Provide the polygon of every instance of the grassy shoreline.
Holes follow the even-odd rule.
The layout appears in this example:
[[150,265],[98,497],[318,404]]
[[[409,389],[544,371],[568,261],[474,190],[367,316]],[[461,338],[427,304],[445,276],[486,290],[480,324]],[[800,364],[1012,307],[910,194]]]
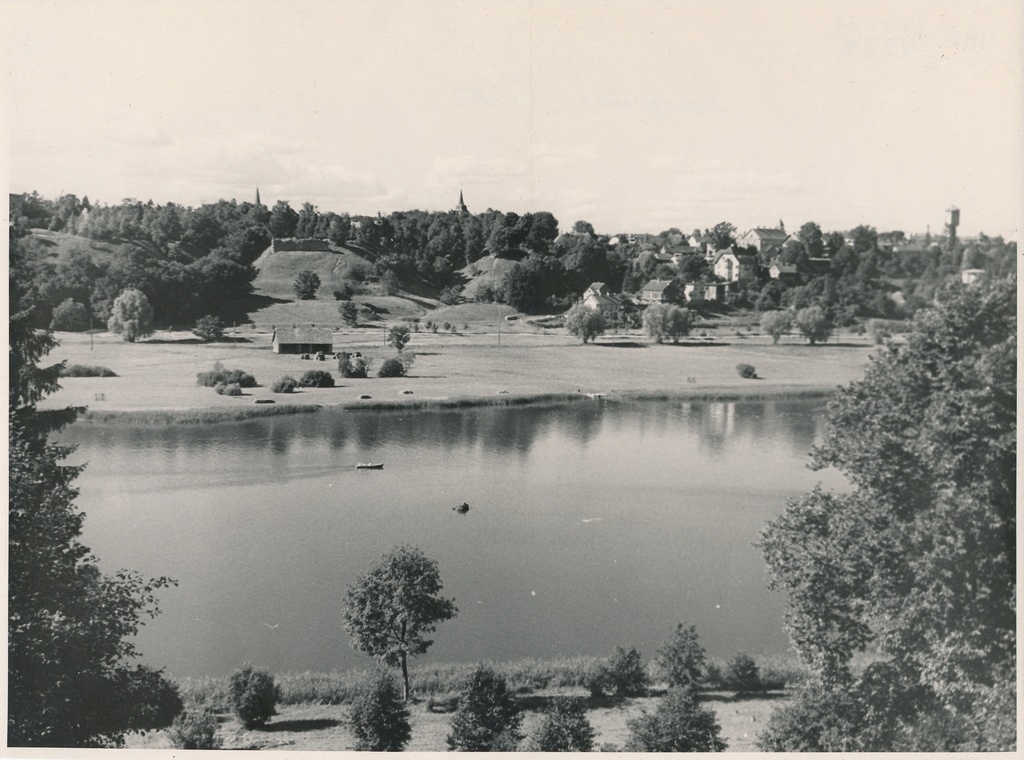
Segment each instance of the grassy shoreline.
[[[866,339],[812,347],[792,339],[774,345],[768,336],[749,335],[730,343],[659,345],[640,335],[620,335],[587,346],[564,334],[530,333],[502,334],[500,347],[491,333],[417,334],[405,352],[416,355],[410,376],[398,378],[341,378],[333,362],[302,361],[302,356],[274,354],[268,334],[252,331],[247,344],[203,344],[181,332],[160,334],[148,340],[128,345],[114,335],[62,333],[50,359],[110,368],[116,377],[62,377],[62,388],[39,404],[42,409],[68,405],[88,407],[83,423],[175,425],[212,424],[326,409],[415,410],[573,403],[598,397],[610,401],[702,401],[825,398],[847,382],[862,377],[872,346]],[[220,396],[197,384],[197,375],[218,363],[253,374],[258,384],[238,397]],[[374,333],[360,327],[335,333],[335,349],[360,351],[377,365],[395,351],[370,343]],[[333,388],[299,388],[288,394],[272,393],[271,385],[284,376],[298,378],[310,369],[329,370],[336,381]],[[758,379],[743,379],[736,370],[738,363],[755,365]]]
[[[324,672],[290,672],[273,675],[282,692],[275,717],[263,728],[245,729],[232,713],[228,691],[228,677],[173,678],[188,706],[210,710],[217,715],[218,731],[226,749],[266,750],[351,751],[355,747],[349,723],[351,703],[372,678],[374,665],[369,659],[365,668]],[[586,682],[605,659],[594,655],[545,659],[527,658],[485,663],[505,678],[524,713],[523,732],[528,735],[537,725],[554,698],[568,696],[580,700],[596,733],[595,750],[621,751],[629,735],[628,720],[656,707],[667,687],[653,663],[648,663],[649,688],[646,697],[600,697],[591,695]],[[711,673],[699,690],[699,700],[717,715],[728,751],[757,751],[756,738],[774,709],[790,700],[792,689],[806,677],[806,671],[793,653],[756,657],[766,689],[758,692],[738,694],[721,679],[727,665],[723,658],[710,657]],[[446,752],[446,737],[459,694],[479,663],[421,663],[410,668],[412,698],[409,704],[413,736],[406,752]],[[171,749],[164,730],[128,738],[129,749]]]
[[78,419],[82,422],[98,425],[146,424],[155,425],[185,425],[229,423],[274,416],[309,414],[325,411],[394,411],[473,408],[480,407],[557,405],[582,402],[638,402],[772,400],[814,399],[831,397],[835,388],[778,388],[768,391],[733,389],[705,389],[689,391],[612,391],[596,395],[581,393],[546,393],[507,395],[495,397],[463,396],[444,399],[418,399],[379,401],[371,400],[330,404],[301,404],[263,405],[251,407],[160,410],[88,410]]

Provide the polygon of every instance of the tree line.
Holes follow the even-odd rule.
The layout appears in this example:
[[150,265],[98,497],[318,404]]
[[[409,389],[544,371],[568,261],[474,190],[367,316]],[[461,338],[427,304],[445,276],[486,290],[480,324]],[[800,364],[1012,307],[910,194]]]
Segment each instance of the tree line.
[[[559,234],[559,221],[549,212],[514,213],[488,209],[480,214],[413,210],[366,216],[323,212],[307,201],[297,211],[284,199],[269,208],[261,204],[221,200],[195,208],[127,199],[116,205],[101,205],[68,193],[53,201],[31,193],[10,196],[12,224],[25,249],[26,296],[36,304],[36,320],[48,324],[59,305],[80,304],[100,325],[108,320],[115,298],[129,287],[143,292],[152,306],[158,325],[191,324],[204,315],[224,315],[233,304],[251,293],[255,272],[251,265],[273,238],[314,238],[361,249],[372,262],[372,275],[392,292],[399,286],[456,303],[467,278],[461,271],[488,255],[514,263],[498,281],[478,289],[477,300],[502,302],[529,314],[567,311],[591,282],[604,282],[610,292],[635,296],[649,279],[671,280],[672,303],[705,312],[731,307],[767,311],[821,308],[832,325],[847,326],[859,318],[907,319],[930,302],[943,282],[965,268],[979,268],[997,280],[1015,267],[1016,244],[983,235],[967,243],[940,237],[918,250],[893,252],[892,244],[907,242],[903,231],[880,232],[865,224],[846,232],[825,232],[813,221],[806,222],[780,248],[766,253],[737,247],[737,228],[726,220],[687,236],[677,228],[642,236],[598,234],[589,222],[578,220],[566,234]],[[731,248],[748,258],[740,279],[722,304],[704,301],[699,288],[686,300],[682,284],[716,282],[709,257],[703,251],[680,254],[674,264],[658,254],[662,246],[675,246],[689,237],[712,252]],[[104,244],[104,252],[82,246],[53,262],[44,241],[26,234],[34,228],[73,233]],[[641,315],[627,300],[621,312],[610,316],[624,326],[641,327]],[[791,267],[788,277],[773,280],[768,269],[773,262]]]

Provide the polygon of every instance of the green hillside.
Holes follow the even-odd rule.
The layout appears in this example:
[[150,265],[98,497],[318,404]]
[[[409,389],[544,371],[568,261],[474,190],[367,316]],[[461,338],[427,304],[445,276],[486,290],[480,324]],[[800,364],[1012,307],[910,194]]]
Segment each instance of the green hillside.
[[88,252],[97,264],[109,263],[117,257],[119,248],[137,246],[141,248],[142,244],[129,242],[121,243],[110,243],[66,233],[34,228],[22,243],[34,247],[56,263],[66,258],[73,251],[79,250]]
[[316,273],[322,284],[317,298],[331,298],[331,294],[347,280],[351,281],[353,272],[360,270],[368,274],[372,271],[372,262],[348,248],[332,247],[332,251],[292,251],[274,252],[270,247],[253,263],[258,273],[253,283],[254,290],[259,294],[275,298],[295,299],[294,282],[299,272],[307,269]]
[[486,256],[458,271],[467,281],[462,291],[464,297],[471,300],[477,297],[481,285],[489,284],[495,287],[499,284],[504,276],[516,262],[512,260]]

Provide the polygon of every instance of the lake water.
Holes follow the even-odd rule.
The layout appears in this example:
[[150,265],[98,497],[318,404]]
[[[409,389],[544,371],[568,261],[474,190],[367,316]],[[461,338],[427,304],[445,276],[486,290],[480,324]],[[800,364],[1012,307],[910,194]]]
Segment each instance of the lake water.
[[[616,403],[596,401],[563,406],[498,407],[453,411],[327,412],[200,427],[71,426],[62,439],[80,446],[70,461],[87,462],[78,503],[87,514],[84,538],[108,573],[123,567],[176,578],[180,586],[160,592],[163,613],[144,628],[138,642],[147,662],[177,676],[226,674],[247,661],[281,672],[368,666],[370,658],[353,650],[341,624],[345,588],[389,547],[411,543],[439,562],[445,595],[456,599],[459,615],[439,627],[425,660],[454,661],[610,653],[616,644],[633,645],[651,657],[680,619],[696,624],[704,646],[714,655],[784,652],[789,644],[781,626],[783,598],[769,591],[761,553],[751,545],[767,520],[781,513],[786,501],[819,483],[840,487],[840,475],[807,470],[808,452],[820,435],[823,401]],[[355,462],[384,462],[383,471],[355,470]],[[465,516],[451,509],[464,500],[472,507]]]

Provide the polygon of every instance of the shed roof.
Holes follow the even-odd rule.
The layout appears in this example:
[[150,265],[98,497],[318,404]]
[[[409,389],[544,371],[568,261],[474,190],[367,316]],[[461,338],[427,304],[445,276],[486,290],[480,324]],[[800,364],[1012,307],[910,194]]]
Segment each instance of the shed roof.
[[311,326],[274,327],[273,341],[282,344],[333,344],[333,333],[331,328]]

